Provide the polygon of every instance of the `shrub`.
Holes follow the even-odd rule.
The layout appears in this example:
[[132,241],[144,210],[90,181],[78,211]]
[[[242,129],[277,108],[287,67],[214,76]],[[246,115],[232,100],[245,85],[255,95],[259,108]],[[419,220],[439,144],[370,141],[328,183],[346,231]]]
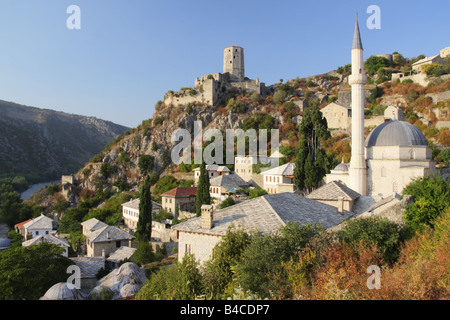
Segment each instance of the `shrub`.
[[256,189],[251,189],[249,195],[249,199],[253,199],[261,196],[269,194],[264,189],[254,188]]
[[273,99],[274,103],[278,105],[284,102],[286,97],[286,92],[282,90],[278,90],[273,96]]
[[235,203],[234,199],[231,197],[226,198],[219,206],[221,210],[222,209],[223,209],[230,206],[234,205]]

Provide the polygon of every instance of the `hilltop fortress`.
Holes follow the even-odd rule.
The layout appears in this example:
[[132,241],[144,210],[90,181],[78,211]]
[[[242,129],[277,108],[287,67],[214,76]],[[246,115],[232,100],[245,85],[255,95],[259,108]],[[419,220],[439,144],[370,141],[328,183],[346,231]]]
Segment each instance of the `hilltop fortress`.
[[258,93],[263,95],[265,88],[265,84],[260,82],[258,77],[255,81],[245,77],[244,54],[244,48],[235,45],[224,48],[223,67],[223,73],[213,73],[205,75],[195,79],[195,84],[194,88],[183,88],[177,92],[169,91],[164,98],[164,104],[177,106],[197,102],[209,105],[214,105],[219,102],[222,98],[226,96],[227,91],[233,90],[245,90]]

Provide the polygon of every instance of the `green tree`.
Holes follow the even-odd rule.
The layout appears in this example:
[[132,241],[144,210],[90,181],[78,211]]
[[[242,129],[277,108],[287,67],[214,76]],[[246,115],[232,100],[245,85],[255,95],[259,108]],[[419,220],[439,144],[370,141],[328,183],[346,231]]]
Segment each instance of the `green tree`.
[[273,99],[274,103],[278,105],[284,102],[286,98],[287,95],[285,91],[283,90],[279,90],[273,95]]
[[309,107],[305,109],[302,121],[299,126],[299,130],[301,134],[300,144],[296,155],[294,174],[294,182],[299,190],[305,190],[308,192],[317,187],[320,181],[323,177],[330,169],[331,162],[324,150],[321,146],[321,142],[331,137],[326,121],[318,107]]
[[154,166],[154,157],[150,155],[140,155],[138,161],[138,167],[143,175],[149,175],[152,170],[153,170]]
[[155,256],[154,255],[153,249],[151,243],[148,241],[139,241],[138,245],[135,252],[133,254],[130,259],[133,262],[137,264],[142,266],[143,265],[151,262],[154,261]]
[[373,75],[381,68],[384,67],[389,67],[390,65],[390,61],[384,57],[372,56],[365,61],[364,66],[366,69],[368,74],[372,76]]
[[144,181],[143,185],[140,192],[139,215],[136,231],[137,237],[139,241],[151,241],[152,221],[152,204],[150,188],[150,180],[148,176],[147,176]]
[[263,196],[268,194],[266,190],[258,188],[253,188],[255,189],[250,189],[249,194],[249,199],[253,199],[258,197]]
[[43,242],[37,245],[13,248],[0,252],[0,300],[33,300],[38,299],[43,296],[50,287],[57,283],[67,281],[68,277],[67,268],[74,263],[62,256],[63,249],[53,244]]
[[250,235],[245,230],[231,226],[227,231],[226,235],[222,239],[214,248],[214,254],[213,258],[205,263],[205,269],[204,276],[205,288],[208,298],[214,299],[218,299],[222,298],[227,285],[233,281],[233,267],[239,262],[241,254],[250,242]]
[[199,179],[197,184],[196,205],[196,215],[199,216],[201,215],[201,206],[204,204],[210,204],[211,202],[210,193],[210,185],[208,173],[205,162],[202,162],[201,166],[200,167],[200,172]]
[[258,234],[252,235],[250,244],[244,249],[240,257],[239,261],[234,269],[236,273],[237,280],[243,289],[257,294],[262,297],[270,297],[270,291],[276,288],[277,284],[272,282],[272,275],[279,267],[282,261],[288,261],[300,250],[305,247],[312,237],[318,234],[322,229],[320,226],[304,225],[297,223],[287,223],[287,225],[279,229],[279,233],[266,235]]
[[444,148],[446,149],[442,150],[440,154],[441,158],[444,163],[445,164],[449,164],[450,162],[450,148]]
[[156,273],[152,275],[150,279],[138,293],[135,298],[137,300],[194,300],[195,298],[203,293],[202,278],[198,268],[199,266],[192,255],[185,255],[181,263],[177,262],[168,267],[163,267]]

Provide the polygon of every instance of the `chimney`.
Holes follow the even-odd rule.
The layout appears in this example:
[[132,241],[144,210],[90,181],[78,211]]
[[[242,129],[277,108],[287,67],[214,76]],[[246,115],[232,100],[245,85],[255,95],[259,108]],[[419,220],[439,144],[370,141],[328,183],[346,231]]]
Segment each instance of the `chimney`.
[[106,254],[104,249],[102,249],[102,257],[105,258],[106,258]]
[[344,206],[343,197],[338,197],[338,213],[343,214]]
[[213,226],[213,206],[204,204],[201,208],[201,227],[204,228],[211,229]]
[[107,239],[110,239],[110,233],[108,230],[106,234]]

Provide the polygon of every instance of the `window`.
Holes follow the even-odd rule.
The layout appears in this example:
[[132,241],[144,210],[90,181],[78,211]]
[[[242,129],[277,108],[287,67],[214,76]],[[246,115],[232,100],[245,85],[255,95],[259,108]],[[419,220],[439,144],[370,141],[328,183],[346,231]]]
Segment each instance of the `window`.
[[119,248],[121,245],[121,241],[116,241],[116,248]]
[[39,234],[38,230],[37,232],[36,230],[35,235],[38,236]]
[[190,254],[188,255],[192,254],[192,246],[191,244],[187,244],[186,242],[185,247],[185,253]]
[[410,159],[415,159],[415,155],[414,150],[410,150],[409,155],[410,153]]
[[46,234],[49,234],[49,231],[46,231]]
[[381,169],[381,177],[386,177],[387,175],[386,170],[383,166]]

